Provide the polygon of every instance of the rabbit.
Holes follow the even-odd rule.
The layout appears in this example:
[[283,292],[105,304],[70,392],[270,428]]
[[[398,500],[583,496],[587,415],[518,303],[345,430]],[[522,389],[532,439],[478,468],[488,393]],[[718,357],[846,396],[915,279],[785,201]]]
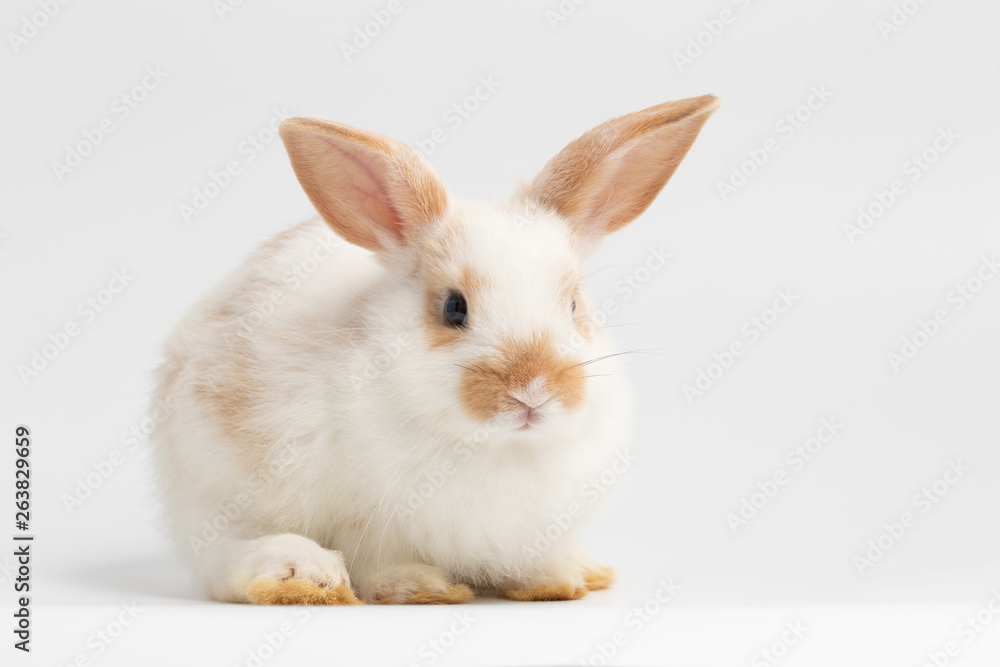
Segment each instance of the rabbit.
[[576,599],[613,583],[614,570],[598,565],[573,537],[579,523],[594,507],[596,478],[628,469],[632,411],[629,389],[614,349],[581,285],[581,265],[604,237],[643,213],[670,178],[720,101],[708,95],[666,103],[610,120],[573,141],[500,206],[454,200],[424,158],[398,140],[342,124],[306,118],[284,120],[279,130],[295,175],[320,216],[287,229],[262,246],[192,308],[167,341],[154,399],[171,407],[150,440],[169,535],[206,596],[219,601],[265,604],[443,604],[467,602],[484,592],[519,601]]

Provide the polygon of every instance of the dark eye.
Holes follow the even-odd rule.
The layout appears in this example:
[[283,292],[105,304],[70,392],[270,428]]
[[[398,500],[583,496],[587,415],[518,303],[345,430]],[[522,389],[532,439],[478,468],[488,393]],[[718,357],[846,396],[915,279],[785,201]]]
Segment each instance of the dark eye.
[[444,303],[444,316],[445,322],[453,326],[463,328],[466,326],[467,316],[467,305],[464,297],[460,294],[456,292],[450,292]]
[[574,297],[571,302],[571,312],[575,314],[576,310],[576,301]]

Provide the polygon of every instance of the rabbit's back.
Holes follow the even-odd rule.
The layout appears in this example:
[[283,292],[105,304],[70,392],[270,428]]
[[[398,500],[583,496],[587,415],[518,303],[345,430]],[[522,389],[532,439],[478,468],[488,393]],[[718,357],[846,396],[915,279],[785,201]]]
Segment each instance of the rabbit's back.
[[314,452],[316,439],[329,430],[330,402],[340,394],[321,369],[351,365],[355,347],[366,342],[349,326],[354,302],[384,273],[368,252],[340,240],[322,220],[314,219],[290,228],[260,246],[237,269],[193,307],[168,339],[159,375],[155,400],[169,407],[169,414],[152,438],[157,471],[169,521],[185,543],[203,526],[236,505],[241,513],[254,512],[260,522],[270,522],[295,511],[279,496],[296,469],[307,465]]

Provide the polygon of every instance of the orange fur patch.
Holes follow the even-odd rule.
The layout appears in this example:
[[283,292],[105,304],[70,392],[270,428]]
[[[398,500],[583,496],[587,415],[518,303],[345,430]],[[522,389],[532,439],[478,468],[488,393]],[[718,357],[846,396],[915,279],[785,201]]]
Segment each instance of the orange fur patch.
[[569,583],[545,584],[528,588],[497,591],[497,597],[518,601],[551,601],[574,600],[584,597],[589,590],[585,587],[577,587]]
[[577,330],[585,340],[589,340],[594,334],[598,327],[597,323],[592,318],[589,307],[583,295],[578,293],[575,298],[576,300],[576,310],[574,314],[574,322]]
[[257,398],[256,394],[258,383],[255,379],[250,367],[255,358],[249,345],[242,341],[237,343],[234,352],[222,355],[212,368],[198,369],[199,374],[194,389],[196,396],[207,404],[212,406],[219,425],[227,435],[248,443],[263,444],[261,435],[248,427],[244,417],[247,411],[251,409]]
[[[320,352],[332,345],[346,346],[365,339],[367,323],[358,316],[347,322],[345,328],[334,331],[324,331],[322,335],[303,335],[301,331],[276,331],[265,326],[247,328],[253,311],[271,302],[273,291],[285,289],[278,277],[257,280],[245,285],[235,285],[204,313],[221,344],[210,354],[191,355],[191,350],[175,346],[168,350],[171,367],[181,368],[190,376],[185,384],[191,386],[195,397],[230,441],[238,445],[235,451],[252,475],[266,477],[275,470],[272,447],[277,438],[258,406],[272,400],[274,388],[269,379],[274,376],[269,371],[276,361],[261,358],[257,339],[276,340],[300,353]],[[263,262],[270,260],[271,254],[306,234],[313,234],[313,220],[284,231],[258,247],[250,260]],[[328,330],[325,313],[316,310],[304,324],[307,330]],[[356,313],[363,309],[353,304],[345,310]],[[365,295],[354,297],[354,304],[360,304]]]
[[594,333],[596,325],[591,319],[588,305],[579,287],[581,281],[579,275],[575,272],[567,272],[560,278],[559,291],[567,305],[575,302],[576,309],[573,313],[574,324],[581,336],[585,339],[590,339]]
[[471,268],[464,267],[457,276],[443,269],[432,266],[425,268],[424,280],[428,286],[425,296],[424,311],[422,327],[429,346],[433,348],[456,344],[466,333],[461,329],[447,324],[444,319],[443,306],[448,290],[455,289],[465,297],[470,322],[474,322],[478,305],[486,296],[489,283],[487,279]]
[[363,604],[357,597],[352,589],[342,585],[335,588],[326,588],[304,579],[291,579],[280,581],[267,577],[258,577],[251,582],[247,592],[249,603],[263,605],[358,605]]
[[441,266],[446,265],[449,259],[454,255],[460,244],[466,240],[467,229],[463,226],[459,220],[445,217],[436,224],[421,228],[418,245],[421,258],[425,264]]
[[476,362],[465,371],[461,389],[463,403],[468,413],[478,420],[488,421],[504,408],[517,409],[519,404],[510,393],[525,388],[536,378],[544,378],[547,389],[570,410],[583,402],[586,388],[583,369],[578,365],[562,357],[547,335],[537,335],[529,340],[509,340],[499,347],[497,356]]
[[597,569],[584,571],[584,577],[587,589],[592,591],[605,589],[615,582],[615,574],[613,569],[609,567],[600,567]]
[[460,604],[470,602],[475,596],[473,591],[467,586],[463,584],[456,584],[443,591],[419,590],[409,594],[402,602],[395,602],[391,596],[377,602],[381,604],[412,604],[429,605]]

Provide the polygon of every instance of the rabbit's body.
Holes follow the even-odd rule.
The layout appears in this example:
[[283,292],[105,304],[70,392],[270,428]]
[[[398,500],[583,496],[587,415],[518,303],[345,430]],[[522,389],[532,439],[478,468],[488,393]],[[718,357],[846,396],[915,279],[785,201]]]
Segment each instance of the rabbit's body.
[[[407,295],[394,294],[400,283],[366,251],[342,241],[319,220],[300,224],[258,250],[227,281],[196,306],[169,341],[160,398],[173,404],[172,415],[156,433],[158,466],[163,475],[175,538],[217,597],[228,598],[214,568],[199,567],[214,550],[229,548],[230,540],[291,532],[343,553],[359,589],[366,594],[365,564],[427,563],[441,568],[450,579],[488,588],[510,586],[537,567],[538,555],[570,528],[561,525],[574,502],[582,507],[593,501],[597,487],[583,487],[604,471],[621,470],[628,448],[629,398],[627,385],[613,357],[593,364],[594,373],[608,374],[594,384],[576,429],[548,433],[541,444],[533,434],[501,436],[494,427],[449,417],[444,405],[458,399],[434,392],[441,381],[411,353],[425,345],[412,312],[385,307],[366,309],[365,304],[405,303]],[[595,332],[591,358],[612,352],[601,332]]]
[[[608,484],[628,468],[631,406],[627,384],[608,341],[579,289],[583,253],[592,238],[637,214],[634,202],[623,214],[605,201],[593,214],[614,216],[581,234],[551,192],[552,172],[504,207],[495,209],[451,201],[423,162],[390,140],[340,126],[301,121],[282,132],[300,179],[324,218],[289,229],[256,251],[238,270],[192,309],[169,341],[157,396],[174,408],[154,436],[156,462],[172,532],[203,587],[216,599],[236,601],[324,601],[321,596],[295,596],[278,582],[304,582],[327,590],[351,583],[368,602],[458,602],[472,597],[469,588],[494,589],[516,599],[567,599],[609,583],[608,572],[597,567],[571,538],[577,523]],[[686,145],[656,188],[639,182],[639,197],[651,200],[686,151]],[[715,106],[703,104],[677,119],[701,124]],[[629,153],[615,158],[651,168],[645,155]],[[582,202],[606,197],[600,192],[574,193]],[[558,159],[547,170],[563,175]],[[612,176],[611,188],[630,188]]]

